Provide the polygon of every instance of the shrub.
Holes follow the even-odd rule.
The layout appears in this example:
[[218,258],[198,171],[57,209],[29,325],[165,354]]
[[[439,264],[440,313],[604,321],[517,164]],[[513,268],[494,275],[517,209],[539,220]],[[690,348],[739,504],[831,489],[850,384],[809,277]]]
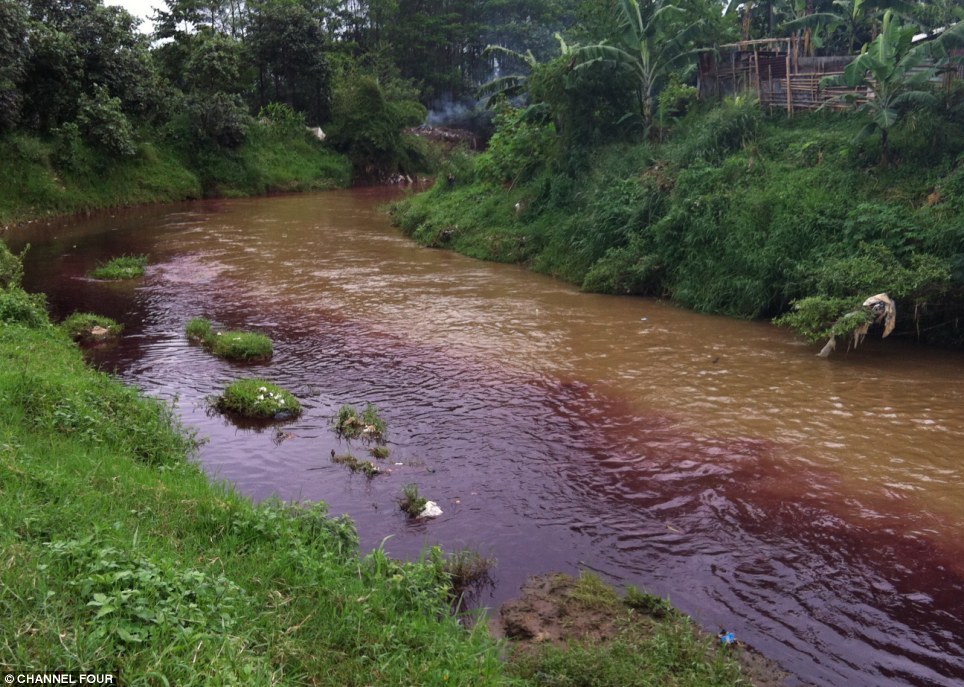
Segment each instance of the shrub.
[[695,158],[710,162],[719,162],[728,154],[738,150],[755,137],[763,116],[760,106],[752,99],[741,97],[728,100],[723,104],[695,122],[696,131],[690,133],[682,147],[680,159],[685,162]]
[[503,104],[494,119],[497,130],[490,140],[488,150],[477,158],[476,167],[480,178],[496,183],[519,183],[530,179],[551,155],[555,140],[555,129],[553,125],[541,119],[527,116],[530,110],[515,110]]
[[12,253],[4,242],[0,241],[0,289],[2,289],[20,286],[23,273],[22,259],[23,253],[19,256]]
[[223,393],[215,402],[215,407],[220,411],[233,413],[247,418],[264,419],[285,419],[299,416],[302,411],[301,405],[291,393],[272,383],[262,379],[246,379],[235,381],[227,387]]
[[29,294],[18,288],[11,288],[7,289],[0,289],[0,322],[7,324],[18,324],[33,328],[43,327],[49,324],[48,315],[46,309],[46,299],[44,294]]
[[114,258],[104,263],[99,263],[88,275],[93,278],[107,280],[123,280],[132,279],[143,276],[148,260],[146,255],[127,255]]

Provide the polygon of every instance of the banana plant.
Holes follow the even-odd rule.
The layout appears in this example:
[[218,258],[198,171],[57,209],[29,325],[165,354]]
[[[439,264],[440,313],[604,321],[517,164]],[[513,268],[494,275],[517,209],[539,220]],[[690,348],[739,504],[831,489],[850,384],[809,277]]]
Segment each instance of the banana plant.
[[914,13],[916,7],[914,3],[903,0],[834,0],[830,11],[814,12],[808,8],[805,14],[786,22],[782,26],[783,32],[812,29],[816,36],[815,47],[824,42],[820,35],[821,29],[825,30],[825,35],[829,36],[842,27],[846,32],[848,53],[852,54],[856,48],[858,36],[865,35],[871,31],[871,26],[879,17],[881,11],[891,10],[903,16],[909,16]]
[[[515,73],[496,77],[480,86],[477,92],[477,97],[485,99],[487,107],[491,106],[497,96],[502,95],[509,99],[525,93],[529,74],[521,73]],[[502,55],[508,57],[512,62],[524,64],[530,72],[541,64],[529,49],[524,53],[515,51],[500,45],[488,45],[482,53],[486,55]],[[564,56],[572,54],[574,47],[568,44],[557,31],[554,35],[559,45],[560,55]]]
[[932,105],[938,102],[931,82],[939,72],[941,60],[947,57],[947,48],[964,39],[964,25],[958,25],[947,30],[939,38],[932,41],[914,44],[913,37],[917,30],[913,25],[903,26],[890,10],[884,14],[880,34],[870,43],[865,45],[860,55],[846,67],[842,74],[824,78],[820,86],[843,86],[867,91],[867,97],[858,104],[855,95],[849,94],[838,97],[856,103],[858,111],[871,119],[858,135],[858,139],[863,139],[879,131],[881,143],[881,163],[886,167],[891,161],[889,134],[903,112],[915,106]]
[[683,9],[660,0],[641,3],[637,0],[618,0],[622,23],[622,33],[617,44],[611,45],[606,42],[579,47],[573,51],[577,69],[586,69],[597,63],[603,62],[615,65],[631,74],[634,81],[644,125],[648,127],[653,121],[657,91],[660,85],[674,69],[695,53],[692,42],[703,26],[703,20],[688,22]]

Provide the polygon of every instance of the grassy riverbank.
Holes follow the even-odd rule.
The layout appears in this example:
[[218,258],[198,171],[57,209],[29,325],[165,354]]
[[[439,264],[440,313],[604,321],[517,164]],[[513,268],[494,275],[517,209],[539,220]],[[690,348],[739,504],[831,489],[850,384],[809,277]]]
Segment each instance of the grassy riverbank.
[[120,158],[112,157],[91,148],[81,140],[65,141],[54,138],[47,140],[25,133],[12,133],[0,138],[0,159],[4,159],[6,172],[0,179],[0,226],[51,215],[69,214],[97,209],[158,202],[168,202],[212,196],[250,196],[285,191],[301,191],[345,187],[351,182],[351,163],[347,158],[327,148],[304,131],[253,124],[244,142],[237,150],[194,148],[158,136],[154,142],[140,144],[133,156]]
[[394,220],[421,244],[450,248],[478,258],[523,263],[592,291],[663,296],[692,309],[746,318],[774,317],[803,304],[797,329],[815,339],[826,335],[829,324],[873,294],[887,292],[898,301],[897,335],[960,347],[964,342],[964,160],[964,126],[949,119],[925,114],[892,132],[892,144],[900,159],[896,165],[881,167],[877,139],[854,142],[864,122],[849,115],[764,115],[754,103],[722,103],[677,123],[665,142],[611,145],[586,150],[563,146],[550,123],[532,123],[522,115],[506,115],[487,153],[453,160],[444,183],[395,207]]
[[451,582],[437,549],[415,564],[390,560],[380,549],[360,556],[352,522],[327,517],[323,505],[255,504],[223,485],[212,484],[188,459],[196,444],[167,407],[88,367],[64,330],[49,323],[42,300],[17,288],[19,265],[0,244],[0,529],[0,671],[78,670],[120,672],[126,684],[363,685],[567,685],[575,675],[597,675],[596,685],[625,685],[625,675],[640,676],[638,684],[741,685],[739,668],[714,638],[698,635],[687,619],[674,615],[661,625],[640,611],[641,630],[629,630],[635,611],[622,607],[617,646],[585,643],[571,653],[556,649],[505,664],[501,648],[481,625],[469,631],[450,613]]

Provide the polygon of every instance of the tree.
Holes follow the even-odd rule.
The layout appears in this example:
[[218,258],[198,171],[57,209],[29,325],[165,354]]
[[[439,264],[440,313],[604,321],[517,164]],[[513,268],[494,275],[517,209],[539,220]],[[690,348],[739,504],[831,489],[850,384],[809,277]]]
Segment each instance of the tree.
[[702,20],[690,21],[680,7],[656,0],[641,5],[638,0],[619,0],[618,4],[622,18],[622,34],[617,45],[602,43],[580,47],[574,51],[579,69],[587,69],[598,63],[611,64],[633,76],[644,126],[649,127],[655,115],[655,98],[659,88],[673,70],[693,55],[692,39],[697,35],[703,24]]
[[73,2],[50,0],[33,0],[29,15],[34,19],[29,28],[30,55],[22,81],[24,120],[30,125],[43,131],[75,119],[81,96],[95,97],[96,86],[106,87],[109,96],[118,98],[125,113],[148,118],[161,107],[162,92],[149,54],[147,38],[136,33],[138,20],[121,8],[104,6],[96,2]]
[[282,102],[297,110],[305,113],[309,124],[316,125],[329,119],[331,96],[331,70],[326,54],[329,49],[327,37],[318,16],[299,4],[269,0],[252,9],[252,20],[246,36],[258,68],[258,106],[262,107],[271,102]]
[[824,37],[814,33],[815,46],[828,43],[834,34],[843,35],[843,41],[838,47],[850,54],[854,53],[859,42],[870,38],[874,31],[875,23],[879,20],[881,12],[890,10],[908,17],[915,11],[915,4],[901,0],[833,0],[831,7],[819,12],[813,11],[812,3],[808,2],[805,15],[799,16],[799,8],[795,7],[797,16],[782,25],[783,31],[810,30],[815,32],[824,29]]
[[0,7],[0,132],[15,126],[19,121],[21,102],[20,84],[24,76],[29,55],[27,24],[27,15],[20,3],[14,2],[1,2]]

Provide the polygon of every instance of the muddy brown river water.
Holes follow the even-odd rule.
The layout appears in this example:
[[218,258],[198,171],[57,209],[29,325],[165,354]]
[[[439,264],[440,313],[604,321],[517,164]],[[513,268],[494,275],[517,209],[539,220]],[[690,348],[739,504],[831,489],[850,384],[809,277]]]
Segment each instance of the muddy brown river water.
[[[45,226],[36,224],[2,236],[14,249],[29,240],[26,287],[47,293],[56,316],[77,310],[104,313],[126,324],[118,346],[94,354],[96,363],[156,396],[175,401],[182,419],[207,439],[197,458],[209,474],[254,497],[326,501],[333,514],[348,513],[357,523],[365,551],[382,543],[393,556],[416,557],[426,546],[471,547],[498,559],[493,585],[477,601],[492,608],[516,594],[527,574],[591,570],[618,584],[633,584],[667,597],[711,631],[724,627],[781,664],[799,682],[832,686],[964,685],[964,355],[915,347],[901,340],[869,340],[859,351],[818,359],[815,348],[770,325],[699,315],[648,299],[591,295],[513,266],[477,262],[451,253],[417,247],[391,227],[379,207],[393,191],[361,189],[301,196],[206,202],[130,210]],[[307,412],[298,420],[277,427],[243,428],[207,411],[206,399],[235,377],[267,376],[300,396]],[[331,430],[331,418],[342,404],[376,403],[389,425],[390,472],[370,480],[330,461],[331,450],[363,455],[364,447],[343,445]],[[262,331],[275,341],[275,357],[267,364],[242,367],[215,359],[184,339],[185,322],[200,315],[224,327]],[[148,253],[148,275],[136,284],[110,284],[83,277],[96,261],[125,253]],[[395,505],[403,487],[411,482],[445,511],[437,520],[410,523]]]

